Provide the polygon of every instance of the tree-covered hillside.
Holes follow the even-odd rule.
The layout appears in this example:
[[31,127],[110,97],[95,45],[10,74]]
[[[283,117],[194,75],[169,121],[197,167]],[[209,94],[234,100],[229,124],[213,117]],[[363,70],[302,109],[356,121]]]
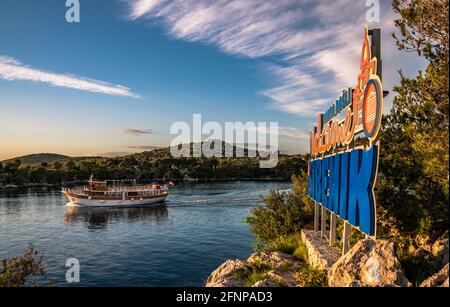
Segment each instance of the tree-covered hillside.
[[46,162],[48,163],[53,162],[65,160],[71,158],[69,157],[64,155],[49,153],[40,153],[38,154],[32,154],[2,161],[0,163],[5,164],[9,163],[13,163],[17,160],[20,160],[21,164],[32,164]]
[[51,162],[46,161],[32,164],[24,163],[19,159],[15,159],[0,164],[0,179],[6,184],[12,184],[22,186],[33,184],[61,184],[71,182],[81,182],[87,180],[92,173],[96,179],[137,179],[143,181],[155,180],[164,181],[175,179],[180,181],[187,180],[223,180],[246,179],[289,179],[293,173],[297,173],[307,168],[307,160],[302,156],[280,156],[277,167],[270,169],[260,169],[259,161],[264,158],[257,157],[229,158],[173,158],[168,147],[146,152],[133,154],[128,156],[112,158],[100,157],[78,158],[67,158]]

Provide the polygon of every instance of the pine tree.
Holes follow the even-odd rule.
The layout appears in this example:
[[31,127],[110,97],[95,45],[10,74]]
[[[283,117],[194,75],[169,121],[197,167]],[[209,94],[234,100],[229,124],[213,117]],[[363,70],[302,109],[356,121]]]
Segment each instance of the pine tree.
[[409,79],[401,73],[401,82],[394,90],[396,95],[393,101],[393,108],[390,114],[384,118],[382,134],[382,151],[380,165],[382,175],[378,187],[380,235],[405,242],[415,242],[418,236],[427,237],[429,242],[448,235],[449,193],[449,84],[448,15],[449,5],[448,0],[393,0],[393,8],[399,17],[395,22],[400,34],[395,36],[399,49],[408,52],[416,52],[429,62],[425,72],[419,72],[415,78]]

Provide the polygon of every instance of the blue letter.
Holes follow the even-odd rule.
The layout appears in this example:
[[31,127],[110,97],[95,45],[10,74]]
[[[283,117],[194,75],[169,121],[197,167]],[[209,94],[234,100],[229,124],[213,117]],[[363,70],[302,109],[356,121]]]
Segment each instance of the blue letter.
[[315,170],[314,177],[314,199],[315,201],[320,203],[321,201],[321,195],[322,183],[321,164],[321,160],[316,160],[315,163],[314,172]]
[[374,145],[369,151],[357,150],[351,152],[349,174],[349,185],[348,218],[349,223],[355,226],[359,226],[361,231],[369,235],[375,235],[375,211],[374,204],[373,185],[375,181],[378,159],[378,146]]
[[341,155],[338,154],[330,158],[329,167],[330,171],[329,184],[329,189],[328,208],[337,215],[339,215],[339,191],[340,169],[340,165]]
[[322,184],[321,195],[322,193],[321,201],[322,199],[322,204],[325,208],[329,208],[328,205],[328,187],[329,189],[328,182],[329,162],[330,158],[324,158],[321,162],[321,168]]
[[340,175],[339,198],[339,215],[342,219],[347,220],[348,216],[348,188],[349,178],[348,180],[349,173],[348,169],[349,165],[349,159],[350,153],[346,153],[342,154],[340,160]]
[[310,160],[312,161],[309,162],[309,166],[308,183],[308,195],[310,198],[314,198],[314,169],[315,161]]

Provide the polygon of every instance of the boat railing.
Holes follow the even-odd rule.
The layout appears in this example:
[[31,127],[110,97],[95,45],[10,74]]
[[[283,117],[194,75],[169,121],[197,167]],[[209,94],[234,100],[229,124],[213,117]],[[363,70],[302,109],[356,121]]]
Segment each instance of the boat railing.
[[158,187],[153,185],[134,185],[136,186],[131,186],[115,187],[111,187],[107,190],[110,191],[160,191],[165,191],[169,190],[165,187],[163,186]]
[[[98,190],[96,191],[99,192],[135,192],[149,192],[153,194],[163,194],[168,192],[168,188],[166,186],[148,185],[137,185],[133,186],[124,186],[108,187],[108,189],[104,191]],[[84,186],[80,188],[62,188],[62,191],[65,192],[77,194],[81,194],[87,191],[88,190],[86,186]],[[95,191],[97,190],[92,190]]]

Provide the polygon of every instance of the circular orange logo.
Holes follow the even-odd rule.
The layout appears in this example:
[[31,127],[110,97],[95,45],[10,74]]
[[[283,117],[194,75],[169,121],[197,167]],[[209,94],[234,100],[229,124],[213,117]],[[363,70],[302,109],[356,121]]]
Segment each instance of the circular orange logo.
[[371,79],[367,84],[365,91],[363,102],[363,115],[362,113],[363,128],[367,138],[372,141],[377,136],[380,126],[381,122],[382,100],[381,88],[379,83],[376,79]]

